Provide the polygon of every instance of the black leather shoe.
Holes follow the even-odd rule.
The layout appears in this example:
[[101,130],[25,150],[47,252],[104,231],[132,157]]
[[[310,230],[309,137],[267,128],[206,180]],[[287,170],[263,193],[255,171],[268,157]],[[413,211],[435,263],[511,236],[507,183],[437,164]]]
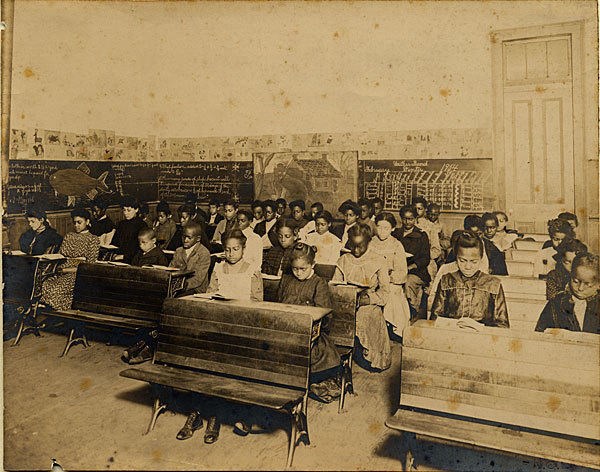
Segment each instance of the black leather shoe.
[[203,421],[202,418],[198,412],[194,411],[188,416],[184,425],[177,434],[177,440],[185,440],[191,438],[196,430],[201,429],[203,425]]
[[132,358],[138,355],[141,350],[146,346],[145,340],[141,340],[124,350],[122,354],[122,357],[127,361]]
[[208,423],[204,438],[204,442],[207,444],[212,444],[218,440],[220,429],[220,424],[215,416],[211,416],[208,421]]
[[133,357],[129,359],[128,363],[131,365],[141,364],[141,363],[149,361],[153,359],[153,353],[151,349],[148,345],[144,345],[141,351]]
[[234,433],[240,436],[247,436],[251,431],[251,425],[250,425],[245,422],[240,420],[241,421],[236,421],[234,425]]

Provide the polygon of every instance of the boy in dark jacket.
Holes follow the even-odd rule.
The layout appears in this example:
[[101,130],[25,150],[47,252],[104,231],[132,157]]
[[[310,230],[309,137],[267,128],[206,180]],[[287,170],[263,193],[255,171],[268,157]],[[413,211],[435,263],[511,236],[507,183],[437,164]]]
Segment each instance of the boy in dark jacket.
[[149,228],[144,228],[138,233],[138,238],[140,249],[134,256],[131,264],[135,266],[142,266],[157,265],[168,266],[168,259],[161,249],[156,245],[157,241],[155,232]]
[[542,312],[535,328],[536,331],[543,331],[547,328],[558,328],[573,331],[582,331],[596,334],[600,334],[600,313],[599,292],[600,288],[599,261],[598,256],[588,253],[584,253],[576,256],[572,263],[571,278],[568,289],[558,295],[548,302]]

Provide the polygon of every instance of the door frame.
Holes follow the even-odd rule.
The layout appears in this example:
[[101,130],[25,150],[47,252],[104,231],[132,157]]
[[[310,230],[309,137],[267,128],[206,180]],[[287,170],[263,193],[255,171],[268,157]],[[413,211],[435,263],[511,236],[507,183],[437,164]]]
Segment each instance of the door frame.
[[[492,58],[493,126],[493,142],[494,152],[493,167],[496,178],[495,189],[498,207],[506,212],[506,166],[504,118],[503,55],[503,41],[569,34],[571,37],[573,131],[574,211],[579,215],[579,233],[587,236],[587,220],[589,216],[587,209],[587,198],[585,184],[585,135],[584,102],[583,35],[584,20],[562,23],[493,31],[490,35]],[[585,214],[577,210],[586,207]]]

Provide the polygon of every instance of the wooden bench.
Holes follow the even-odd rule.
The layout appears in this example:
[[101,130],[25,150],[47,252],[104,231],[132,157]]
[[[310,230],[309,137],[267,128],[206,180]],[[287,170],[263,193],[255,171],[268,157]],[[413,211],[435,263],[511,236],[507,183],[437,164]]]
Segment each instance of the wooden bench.
[[330,283],[329,285],[333,299],[333,310],[331,316],[329,327],[330,327],[329,338],[335,345],[341,360],[341,375],[342,381],[341,390],[341,394],[338,405],[338,413],[340,413],[344,406],[345,396],[347,392],[353,394],[352,367],[352,362],[355,346],[356,324],[356,313],[358,301],[359,288],[351,285],[335,285]]
[[405,330],[401,366],[401,388],[399,410],[385,423],[388,427],[402,431],[407,453],[404,463],[410,463],[417,445],[417,436],[522,455],[537,457],[595,468],[600,465],[600,378],[598,366],[599,336],[586,333],[574,333],[555,330],[543,333],[516,333],[511,330],[481,326],[479,333],[457,328],[455,320],[440,319],[436,322],[422,320]]
[[[309,443],[306,414],[311,344],[318,334],[319,320],[329,313],[328,309],[264,302],[204,300],[190,296],[165,301],[159,329],[158,344],[152,364],[122,371],[121,376],[143,381],[170,389],[175,388],[239,403],[259,406],[288,413],[291,417],[291,429],[287,461],[287,465],[291,466],[298,433],[304,432]],[[160,389],[153,405],[152,417],[147,432],[152,430],[160,412],[167,407],[170,400],[161,398]]]
[[534,262],[537,260],[539,251],[537,250],[514,249],[510,249],[506,251],[506,260],[517,261]]
[[163,302],[167,297],[172,297],[184,287],[185,278],[190,273],[167,271],[157,269],[96,263],[83,263],[78,266],[72,304],[72,308],[68,310],[55,310],[51,309],[44,311],[48,315],[76,322],[75,326],[71,328],[65,347],[61,356],[65,356],[74,344],[82,343],[85,348],[89,345],[83,329],[86,325],[103,326],[129,331],[144,329],[152,330],[157,327]]
[[496,276],[501,280],[504,292],[507,295],[512,294],[525,296],[529,294],[545,296],[546,290],[546,283],[545,281],[535,277],[523,277],[510,275],[508,276]]

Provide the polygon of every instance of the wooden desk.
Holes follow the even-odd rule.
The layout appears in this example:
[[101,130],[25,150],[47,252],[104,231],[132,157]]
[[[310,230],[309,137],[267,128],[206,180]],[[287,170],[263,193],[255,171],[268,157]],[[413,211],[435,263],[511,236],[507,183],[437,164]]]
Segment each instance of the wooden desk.
[[264,302],[208,300],[192,296],[165,301],[159,327],[158,344],[152,364],[128,369],[120,373],[121,376],[155,384],[168,391],[166,400],[159,390],[155,398],[148,432],[152,430],[159,413],[168,406],[172,398],[169,394],[174,387],[243,404],[257,405],[286,413],[292,418],[287,465],[291,466],[299,432],[308,440],[307,411],[308,388],[310,369],[310,348],[315,336],[315,327],[331,310],[322,308]]
[[43,280],[56,272],[57,267],[67,259],[47,259],[41,256],[2,254],[3,270],[3,303],[15,309],[18,327],[17,334],[12,346],[18,344],[24,334],[34,334],[39,337],[39,331],[42,327],[37,321],[37,311],[40,300]]
[[590,467],[598,467],[600,455],[600,374],[598,355],[600,336],[554,330],[549,333],[517,333],[511,330],[481,326],[481,332],[470,332],[445,323],[443,327],[431,321],[421,320],[405,330],[402,356],[400,405],[395,415],[386,422],[389,427],[403,431],[408,451],[414,453],[418,448],[410,433],[430,438],[565,462]]

